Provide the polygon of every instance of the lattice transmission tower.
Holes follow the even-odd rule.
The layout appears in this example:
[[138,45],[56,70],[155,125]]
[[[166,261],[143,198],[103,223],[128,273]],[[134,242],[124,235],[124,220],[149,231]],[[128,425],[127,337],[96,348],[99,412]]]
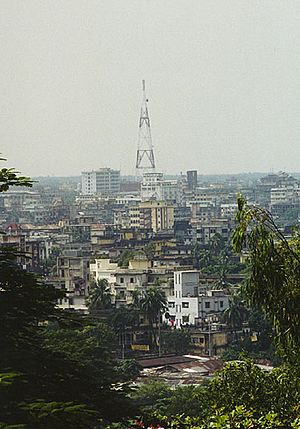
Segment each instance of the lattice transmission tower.
[[143,95],[143,99],[140,113],[139,126],[138,143],[136,161],[136,175],[138,176],[142,175],[146,171],[155,171],[155,161],[152,141],[150,123],[149,115],[148,110],[148,100],[146,96],[145,85],[145,79],[142,82]]

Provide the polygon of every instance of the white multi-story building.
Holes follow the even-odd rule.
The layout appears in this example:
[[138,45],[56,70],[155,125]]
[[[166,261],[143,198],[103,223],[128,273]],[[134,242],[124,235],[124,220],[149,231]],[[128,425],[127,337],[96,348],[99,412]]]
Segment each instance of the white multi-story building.
[[141,186],[141,197],[143,201],[156,200],[162,200],[163,195],[162,194],[163,173],[149,172],[145,173],[144,173]]
[[122,195],[124,196],[120,196],[116,197],[116,203],[117,205],[126,206],[134,206],[141,202],[141,198],[134,195]]
[[220,213],[222,218],[234,218],[237,212],[238,207],[236,203],[232,204],[228,203],[225,203],[220,205]]
[[183,325],[188,324],[195,324],[195,320],[199,317],[198,294],[199,278],[199,271],[174,271],[174,296],[168,297],[168,307],[170,316],[175,321],[175,326],[179,328]]
[[95,170],[82,172],[81,178],[82,180],[82,195],[107,194],[115,194],[120,192],[120,171],[109,168],[100,168],[99,170]]
[[183,185],[182,181],[178,180],[164,180],[161,185],[162,189],[162,199],[165,201],[174,202],[172,203],[182,204],[183,198]]
[[272,188],[271,191],[271,197],[270,202],[271,200],[271,205],[297,201],[299,198],[300,190],[298,186],[288,186],[286,187]]
[[219,314],[229,306],[229,297],[221,290],[211,290],[203,295],[199,295],[199,271],[174,271],[174,295],[169,296],[167,297],[168,305],[168,310],[170,317],[174,322],[176,327],[179,328],[185,325],[193,325],[197,324],[197,321],[205,320],[208,315],[214,313]]

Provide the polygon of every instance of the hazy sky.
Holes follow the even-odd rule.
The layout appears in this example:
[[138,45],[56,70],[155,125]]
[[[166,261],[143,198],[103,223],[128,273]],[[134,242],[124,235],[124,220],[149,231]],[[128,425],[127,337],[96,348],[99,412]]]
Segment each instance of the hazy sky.
[[134,172],[138,130],[138,118],[141,100],[141,80],[146,79],[153,140],[158,170],[172,173],[198,168],[199,173],[218,173],[279,170],[300,171],[300,0],[18,0],[0,0],[0,114],[1,152],[9,161],[7,165],[16,167],[28,175],[78,175],[82,170],[108,166],[119,168],[125,174]]

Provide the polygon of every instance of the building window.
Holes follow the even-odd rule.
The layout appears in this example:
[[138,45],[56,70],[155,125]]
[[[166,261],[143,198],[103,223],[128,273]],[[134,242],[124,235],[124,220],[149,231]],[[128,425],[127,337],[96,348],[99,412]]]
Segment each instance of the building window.
[[189,323],[189,316],[182,316],[182,323]]
[[224,302],[222,301],[220,301],[220,308],[223,308],[224,306]]
[[120,279],[120,283],[124,283],[124,278],[122,276]]
[[134,278],[132,276],[130,279],[130,283],[134,283]]
[[210,308],[210,302],[205,302],[205,308],[208,309]]
[[204,338],[202,337],[201,338],[200,336],[199,341],[202,345],[204,342]]
[[174,308],[175,306],[175,302],[169,302],[168,305],[169,308]]
[[189,302],[182,302],[182,308],[189,308]]

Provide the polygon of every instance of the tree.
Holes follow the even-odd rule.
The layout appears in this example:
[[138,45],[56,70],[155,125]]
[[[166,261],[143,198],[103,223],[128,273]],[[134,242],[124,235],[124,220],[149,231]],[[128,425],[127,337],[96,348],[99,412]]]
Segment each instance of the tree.
[[150,329],[152,333],[153,342],[158,348],[160,345],[160,341],[159,334],[161,313],[167,309],[167,301],[165,295],[163,291],[157,287],[150,287],[145,293],[140,302],[142,310],[146,316],[148,320],[150,325]]
[[[110,418],[117,412],[120,416],[129,414],[130,407],[122,386],[117,386],[118,390],[113,386],[118,380],[113,359],[113,342],[110,338],[105,347],[102,342],[106,332],[104,327],[94,326],[85,326],[86,318],[77,318],[70,324],[70,317],[56,307],[57,300],[63,296],[62,292],[47,284],[42,283],[38,278],[22,269],[15,260],[19,253],[14,250],[0,246],[0,417],[0,428],[38,429],[43,428],[67,429],[100,428],[102,418]],[[31,179],[17,176],[13,169],[1,169],[0,174],[0,192],[8,190],[10,186],[31,186]],[[63,322],[69,328],[50,333],[44,326],[59,326]]]
[[129,261],[133,259],[135,254],[135,252],[131,250],[127,249],[126,249],[121,253],[120,258],[118,264],[119,267],[127,268],[129,265]]
[[243,322],[246,320],[247,310],[240,296],[236,294],[232,296],[229,302],[229,306],[223,313],[222,317],[224,321],[230,328],[234,332],[235,340],[237,340],[237,331],[242,329]]
[[118,373],[119,381],[123,382],[126,381],[133,380],[139,375],[142,368],[142,366],[134,359],[122,359],[118,364],[117,368],[116,368]]
[[209,243],[209,247],[210,251],[214,256],[218,256],[225,248],[225,241],[221,234],[217,233],[216,233],[210,238]]
[[161,339],[162,345],[164,350],[168,353],[183,354],[188,352],[190,345],[190,335],[188,331],[183,329],[176,329],[174,330],[165,330],[162,332]]
[[154,257],[156,249],[155,243],[152,240],[145,245],[143,250],[145,255],[146,256],[148,260],[152,260]]
[[[3,168],[1,169],[0,170],[0,192],[3,192],[8,191],[11,186],[19,186],[32,187],[33,183],[32,179],[28,177],[22,176],[18,176],[19,172],[12,168],[6,169],[8,168]],[[4,161],[6,159],[0,158],[0,160]]]
[[300,314],[299,310],[300,304],[300,238],[298,234],[288,242],[276,225],[271,215],[267,210],[257,207],[249,207],[241,195],[238,199],[238,208],[237,217],[238,225],[233,235],[232,241],[235,251],[239,253],[246,247],[249,253],[250,275],[243,288],[245,295],[251,306],[258,308],[271,320],[275,331],[277,344],[289,361],[299,364],[300,346]]
[[111,302],[111,296],[109,284],[107,279],[100,279],[93,283],[90,289],[88,299],[87,298],[88,307],[90,312],[102,310],[106,310],[110,309],[112,305]]

